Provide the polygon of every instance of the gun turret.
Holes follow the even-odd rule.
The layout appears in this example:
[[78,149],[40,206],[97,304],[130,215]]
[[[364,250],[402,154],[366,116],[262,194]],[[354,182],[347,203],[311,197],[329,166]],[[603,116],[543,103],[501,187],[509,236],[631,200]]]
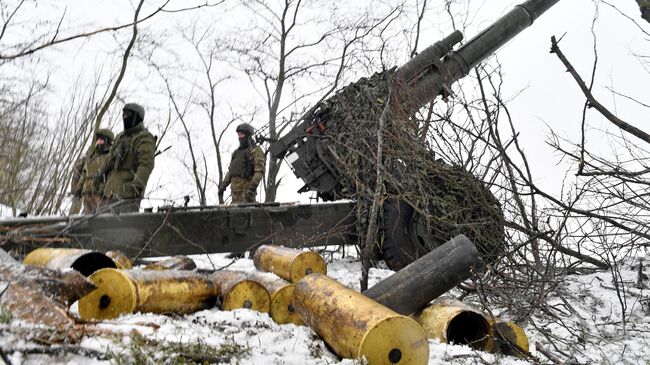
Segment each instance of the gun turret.
[[[337,165],[337,157],[332,152],[332,140],[341,137],[333,134],[338,124],[363,120],[378,120],[377,110],[391,94],[403,114],[411,115],[440,95],[449,95],[451,85],[468,74],[471,69],[531,24],[543,13],[560,0],[528,0],[514,8],[454,52],[453,47],[462,41],[463,37],[459,31],[455,31],[442,40],[430,46],[401,66],[360,80],[343,88],[333,96],[312,107],[287,134],[271,145],[270,152],[274,157],[281,158],[287,156],[295,175],[306,183],[298,192],[316,191],[319,197],[326,201],[352,197],[352,188],[341,182],[345,179]],[[354,118],[341,118],[344,112],[354,114]]]

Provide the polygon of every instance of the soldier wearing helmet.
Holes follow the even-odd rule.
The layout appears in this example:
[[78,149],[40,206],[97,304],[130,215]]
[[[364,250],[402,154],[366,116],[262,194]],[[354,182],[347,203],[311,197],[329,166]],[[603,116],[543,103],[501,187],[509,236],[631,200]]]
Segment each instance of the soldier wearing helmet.
[[265,155],[261,148],[255,144],[252,137],[254,133],[254,129],[250,124],[244,123],[239,125],[236,129],[239,141],[239,148],[233,152],[228,172],[219,186],[219,198],[221,203],[223,200],[223,195],[229,184],[231,188],[232,203],[252,203],[256,201],[256,190],[264,175],[265,163]]
[[105,175],[99,175],[100,169],[104,164],[108,156],[110,148],[114,139],[114,134],[108,129],[99,129],[95,134],[95,143],[94,147],[86,157],[84,161],[82,172],[82,185],[81,192],[83,199],[83,214],[91,214],[96,212],[99,207],[103,197],[105,181]]
[[142,106],[134,103],[128,103],[123,108],[123,118],[124,131],[118,134],[99,173],[106,176],[106,182],[104,188],[104,196],[109,207],[115,212],[137,212],[144,194],[149,177],[154,167],[154,163],[156,144],[156,139],[143,125],[145,112]]

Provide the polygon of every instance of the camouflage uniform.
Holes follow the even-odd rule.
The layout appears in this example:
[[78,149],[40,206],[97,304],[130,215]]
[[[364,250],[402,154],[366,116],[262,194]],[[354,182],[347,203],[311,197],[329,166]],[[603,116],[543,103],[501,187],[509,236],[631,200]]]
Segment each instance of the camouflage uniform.
[[263,150],[253,142],[251,137],[254,132],[253,127],[245,123],[237,127],[237,132],[241,132],[245,134],[247,138],[240,142],[240,146],[237,150],[233,152],[228,171],[223,181],[219,187],[219,193],[221,196],[229,184],[231,188],[232,203],[254,203],[256,200],[256,190],[263,177],[265,166],[265,156]]
[[86,157],[83,170],[83,186],[82,190],[83,200],[83,214],[91,214],[96,212],[99,207],[104,195],[105,175],[99,175],[100,169],[105,163],[114,137],[113,133],[107,129],[99,129],[95,135],[96,140],[102,138],[105,142],[104,144],[96,145],[89,156]]
[[71,182],[71,186],[70,193],[72,196],[72,203],[68,214],[71,215],[77,214],[81,211],[82,203],[82,186],[81,177],[84,165],[85,159],[81,158],[76,160],[73,166],[73,172]]
[[[148,179],[154,167],[155,149],[155,138],[144,126],[142,122],[144,118],[144,110],[138,104],[125,104],[123,120],[126,129],[117,136],[101,171],[107,176],[104,191],[107,202],[115,212],[137,212],[145,191]],[[136,119],[131,121],[131,116]]]

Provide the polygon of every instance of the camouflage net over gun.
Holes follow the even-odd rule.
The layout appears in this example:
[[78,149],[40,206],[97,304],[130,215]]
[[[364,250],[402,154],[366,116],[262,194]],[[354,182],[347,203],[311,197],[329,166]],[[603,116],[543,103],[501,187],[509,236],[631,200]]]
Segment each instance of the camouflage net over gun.
[[[405,202],[414,209],[418,240],[420,244],[418,257],[461,233],[471,239],[489,263],[503,254],[504,238],[504,218],[498,201],[482,182],[459,166],[452,166],[435,157],[434,151],[418,136],[418,125],[393,100],[399,99],[390,94],[392,69],[360,80],[347,86],[315,108],[314,112],[303,117],[313,126],[325,126],[317,137],[322,161],[337,172],[339,184],[330,193],[330,199],[348,198],[358,201],[358,231],[362,237],[368,228],[368,211],[373,202],[377,181],[377,172],[376,168],[379,120],[386,117],[383,133],[383,170],[385,188],[380,206],[387,210],[378,216],[390,220],[402,213],[394,211],[402,206],[399,202]],[[379,222],[378,242],[384,242],[387,225],[394,222]],[[390,260],[394,250],[400,248],[383,246],[385,260]]]

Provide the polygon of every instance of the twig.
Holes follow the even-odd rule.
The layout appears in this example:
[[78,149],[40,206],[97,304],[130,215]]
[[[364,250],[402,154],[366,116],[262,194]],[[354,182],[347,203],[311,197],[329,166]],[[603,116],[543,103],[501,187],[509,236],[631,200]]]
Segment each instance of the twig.
[[545,349],[541,343],[537,341],[535,343],[537,350],[550,360],[555,364],[560,365],[564,365],[566,361],[564,361],[546,349]]
[[57,355],[62,355],[67,353],[71,353],[83,356],[90,357],[94,358],[98,360],[107,360],[111,357],[102,352],[92,349],[86,348],[81,346],[61,345],[54,346],[40,346],[36,347],[20,348],[14,349],[15,352],[19,352],[25,354],[34,354]]

